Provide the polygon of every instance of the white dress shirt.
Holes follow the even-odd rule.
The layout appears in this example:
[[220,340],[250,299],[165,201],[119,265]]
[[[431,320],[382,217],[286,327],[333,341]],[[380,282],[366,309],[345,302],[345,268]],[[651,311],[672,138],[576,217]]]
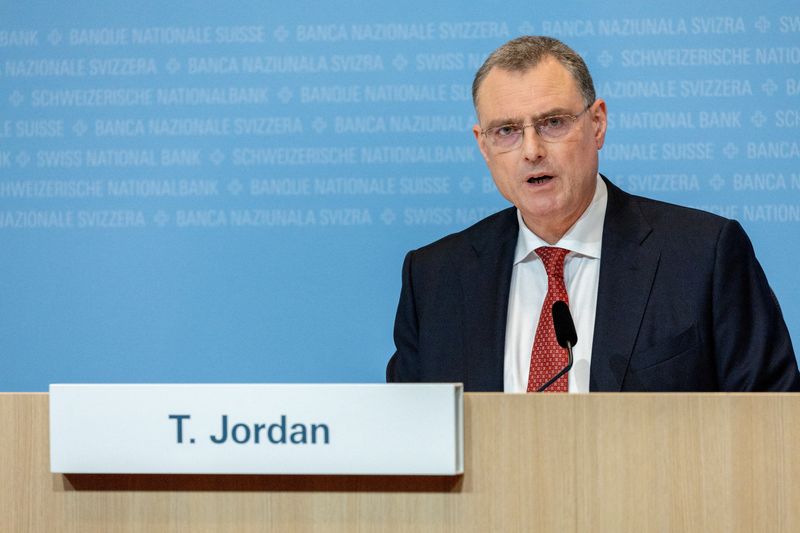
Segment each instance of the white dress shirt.
[[530,367],[531,355],[535,332],[547,290],[547,275],[542,261],[535,252],[536,248],[543,246],[554,246],[570,250],[565,260],[564,279],[569,299],[569,306],[575,324],[578,341],[573,349],[574,363],[572,369],[568,374],[569,392],[589,392],[589,384],[591,355],[599,279],[602,234],[607,202],[607,187],[598,174],[593,200],[582,215],[557,243],[550,245],[527,228],[518,209],[519,232],[514,259],[509,296],[504,355],[504,392],[526,392]]

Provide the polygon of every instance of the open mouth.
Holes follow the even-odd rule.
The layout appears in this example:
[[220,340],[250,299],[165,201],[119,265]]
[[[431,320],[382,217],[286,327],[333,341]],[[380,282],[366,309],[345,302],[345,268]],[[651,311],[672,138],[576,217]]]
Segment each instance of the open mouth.
[[538,184],[543,183],[552,179],[554,177],[550,176],[542,176],[538,177],[532,177],[527,180],[528,183],[534,184]]

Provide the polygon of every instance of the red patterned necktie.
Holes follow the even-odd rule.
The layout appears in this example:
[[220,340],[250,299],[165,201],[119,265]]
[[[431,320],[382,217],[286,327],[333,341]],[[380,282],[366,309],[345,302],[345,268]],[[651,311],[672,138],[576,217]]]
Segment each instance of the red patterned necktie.
[[[553,303],[559,300],[569,303],[564,280],[564,261],[569,250],[556,247],[541,247],[534,250],[544,263],[548,278],[548,289],[542,308],[532,350],[527,392],[535,392],[568,364],[568,352],[557,343],[551,310]],[[568,376],[565,374],[549,387],[545,392],[568,392]]]

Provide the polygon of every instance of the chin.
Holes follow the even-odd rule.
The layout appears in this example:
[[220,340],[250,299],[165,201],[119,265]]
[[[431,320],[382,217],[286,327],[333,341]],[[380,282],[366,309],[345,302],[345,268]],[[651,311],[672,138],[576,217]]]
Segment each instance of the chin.
[[545,217],[553,217],[560,213],[562,209],[559,203],[555,201],[550,200],[546,201],[537,201],[529,202],[525,205],[525,209],[522,213],[527,212],[538,218]]

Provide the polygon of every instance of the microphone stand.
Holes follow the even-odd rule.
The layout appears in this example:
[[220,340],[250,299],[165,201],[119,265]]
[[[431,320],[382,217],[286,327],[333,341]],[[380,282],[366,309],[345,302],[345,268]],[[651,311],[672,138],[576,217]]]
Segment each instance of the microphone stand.
[[538,389],[537,392],[543,392],[565,374],[570,371],[573,365],[573,356],[572,343],[567,342],[568,358],[568,364],[552,378]]

